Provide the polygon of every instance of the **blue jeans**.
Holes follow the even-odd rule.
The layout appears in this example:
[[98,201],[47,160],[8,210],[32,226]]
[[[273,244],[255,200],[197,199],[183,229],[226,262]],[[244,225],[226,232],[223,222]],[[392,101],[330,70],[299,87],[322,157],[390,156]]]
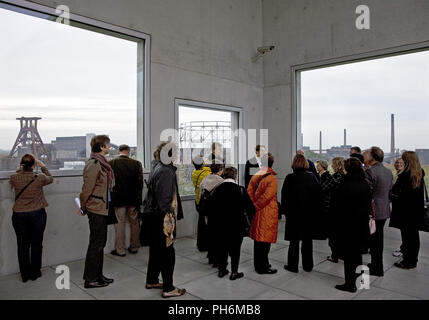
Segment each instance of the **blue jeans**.
[[40,276],[41,272],[42,260],[43,236],[46,225],[47,217],[45,209],[41,209],[36,211],[20,213],[13,213],[12,222],[17,237],[18,257],[20,271],[22,279],[28,279],[35,276]]

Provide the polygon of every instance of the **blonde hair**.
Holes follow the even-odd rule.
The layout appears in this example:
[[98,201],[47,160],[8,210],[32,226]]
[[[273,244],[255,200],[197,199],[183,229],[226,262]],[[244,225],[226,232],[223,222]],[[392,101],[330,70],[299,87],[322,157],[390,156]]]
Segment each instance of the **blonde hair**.
[[403,160],[405,165],[404,167],[404,171],[408,171],[410,172],[410,176],[412,183],[413,188],[415,189],[420,186],[422,178],[423,178],[422,167],[421,167],[419,159],[416,153],[412,151],[406,151],[402,154],[402,158]]
[[336,157],[332,159],[332,167],[335,173],[337,172],[341,172],[341,173],[345,174],[345,159],[342,157]]

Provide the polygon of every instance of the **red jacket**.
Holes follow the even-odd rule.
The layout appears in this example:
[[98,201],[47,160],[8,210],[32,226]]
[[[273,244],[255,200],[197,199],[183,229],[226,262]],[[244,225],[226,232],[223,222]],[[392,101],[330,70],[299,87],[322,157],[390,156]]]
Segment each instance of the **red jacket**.
[[[271,168],[267,169],[263,168],[253,176],[249,184],[247,191],[255,207],[256,213],[252,220],[251,227],[249,231],[249,237],[256,241],[261,242],[275,243],[277,241],[278,227],[278,204],[277,199],[278,181],[275,175],[277,174]],[[268,173],[272,173],[262,180],[263,175]]]

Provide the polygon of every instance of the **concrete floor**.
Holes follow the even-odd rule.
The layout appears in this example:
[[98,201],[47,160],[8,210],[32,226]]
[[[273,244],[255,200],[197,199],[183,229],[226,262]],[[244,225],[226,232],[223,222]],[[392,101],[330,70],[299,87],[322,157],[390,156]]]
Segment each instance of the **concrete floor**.
[[[253,242],[247,237],[243,243],[240,270],[245,273],[245,278],[231,282],[227,277],[219,279],[214,268],[208,265],[204,253],[199,253],[195,247],[196,239],[191,237],[178,239],[176,243],[176,263],[174,280],[176,285],[187,289],[188,294],[177,299],[193,300],[198,299],[235,299],[239,300],[258,299],[266,300],[307,299],[368,299],[372,300],[417,299],[429,299],[429,234],[421,233],[421,243],[420,260],[417,269],[408,271],[399,269],[392,265],[399,259],[393,257],[391,252],[400,246],[399,230],[386,228],[384,261],[386,272],[383,278],[371,277],[371,290],[362,290],[354,294],[344,293],[335,289],[334,285],[343,283],[343,263],[334,264],[325,260],[330,251],[326,241],[314,241],[314,253],[315,267],[313,272],[307,274],[301,270],[299,274],[289,273],[283,269],[286,259],[288,242],[280,240],[271,247],[270,263],[280,271],[274,275],[259,275],[254,272],[252,258]],[[0,277],[0,299],[68,299],[135,299],[139,300],[161,299],[160,291],[144,289],[147,268],[148,252],[147,248],[142,248],[137,255],[128,255],[122,258],[106,254],[105,260],[104,273],[116,281],[107,288],[84,290],[82,277],[84,264],[83,260],[65,263],[70,268],[71,280],[70,290],[58,290],[55,285],[56,275],[55,266],[43,268],[43,277],[33,282],[22,283],[18,274]],[[284,219],[280,224],[279,239],[283,239]],[[371,258],[366,254],[364,258],[365,263]]]

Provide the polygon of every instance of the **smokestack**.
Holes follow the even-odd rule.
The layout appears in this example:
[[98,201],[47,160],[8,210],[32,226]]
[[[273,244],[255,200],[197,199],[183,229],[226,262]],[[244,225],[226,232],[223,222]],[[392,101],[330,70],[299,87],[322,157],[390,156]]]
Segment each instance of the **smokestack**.
[[395,121],[394,114],[391,114],[391,155],[392,157],[395,153]]
[[319,138],[319,153],[322,154],[322,131],[320,131]]
[[347,144],[347,131],[348,130],[344,129],[344,146],[348,145]]

